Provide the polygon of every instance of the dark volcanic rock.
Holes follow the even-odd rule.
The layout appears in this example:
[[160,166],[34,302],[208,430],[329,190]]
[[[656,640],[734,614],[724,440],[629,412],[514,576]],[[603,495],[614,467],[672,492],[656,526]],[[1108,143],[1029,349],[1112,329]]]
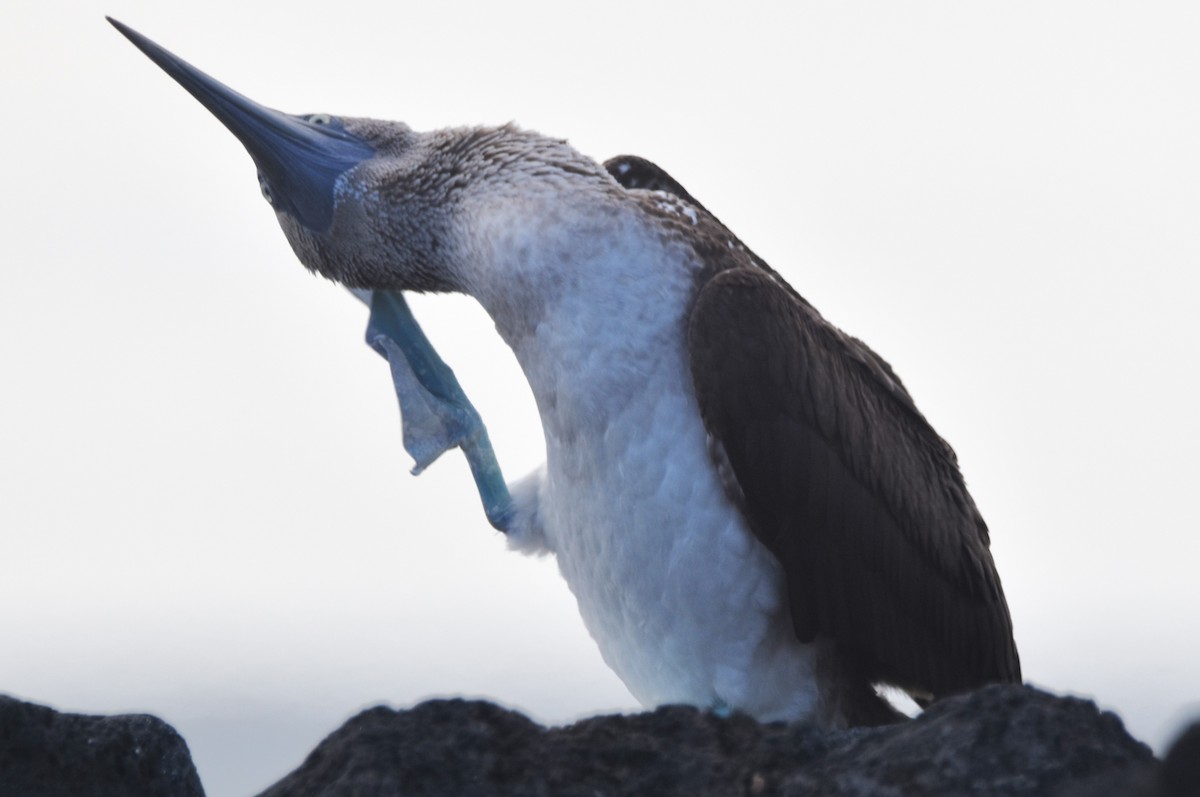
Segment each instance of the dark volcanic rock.
[[1163,761],[1157,782],[1163,797],[1197,797],[1200,793],[1200,720],[1190,725],[1175,742]]
[[105,717],[68,714],[0,695],[0,797],[203,797],[203,790],[184,740],[165,722],[149,715],[129,715]]
[[1092,795],[1143,794],[1155,761],[1149,749],[1126,734],[1119,719],[1083,700],[1055,697],[1027,687],[999,686],[940,702],[914,721],[888,727],[826,734],[804,724],[760,725],[745,716],[722,718],[686,707],[666,707],[647,714],[590,718],[568,727],[544,729],[521,715],[487,703],[456,700],[427,702],[405,712],[376,707],[357,715],[319,745],[299,768],[260,797],[330,797],[480,795],[542,795],[591,797],[615,795],[927,795],[1054,795],[1072,793],[1085,786]]

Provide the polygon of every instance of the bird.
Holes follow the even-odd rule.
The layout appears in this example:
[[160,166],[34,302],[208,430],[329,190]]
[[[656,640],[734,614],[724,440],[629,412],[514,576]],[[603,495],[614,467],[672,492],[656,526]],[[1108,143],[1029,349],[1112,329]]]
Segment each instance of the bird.
[[[257,167],[259,184],[297,258],[307,269],[349,288],[372,307],[367,339],[390,363],[415,473],[453,446],[466,452],[489,520],[519,552],[553,555],[603,659],[644,706],[674,703],[836,728],[897,722],[904,717],[883,693],[892,686],[922,705],[992,683],[1020,683],[1021,671],[1009,609],[990,549],[989,530],[965,485],[954,451],[932,428],[893,369],[867,345],[833,325],[661,167],[638,156],[621,156],[600,164],[561,140],[510,124],[419,132],[402,123],[327,114],[289,115],[258,104],[215,80],[122,23],[108,21],[213,113],[244,145]],[[545,435],[546,464],[512,483],[504,481],[477,413],[407,310],[404,292],[469,294],[487,311],[530,384]]]

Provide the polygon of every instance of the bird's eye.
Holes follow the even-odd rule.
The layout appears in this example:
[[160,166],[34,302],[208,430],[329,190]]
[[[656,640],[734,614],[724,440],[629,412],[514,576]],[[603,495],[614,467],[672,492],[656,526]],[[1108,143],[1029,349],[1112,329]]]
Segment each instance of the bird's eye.
[[332,118],[329,114],[321,113],[311,114],[307,119],[308,123],[319,125],[328,125],[332,123]]

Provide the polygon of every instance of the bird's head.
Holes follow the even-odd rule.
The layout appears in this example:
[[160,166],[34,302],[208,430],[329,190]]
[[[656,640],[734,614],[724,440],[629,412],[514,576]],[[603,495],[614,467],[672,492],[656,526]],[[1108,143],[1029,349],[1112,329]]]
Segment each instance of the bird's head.
[[[605,191],[614,185],[603,169],[561,142],[510,126],[483,129],[467,128],[418,133],[401,123],[323,114],[290,115],[258,104],[219,82],[111,17],[108,21],[214,114],[244,145],[257,166],[259,183],[296,255],[307,268],[353,288],[473,292],[480,252],[491,245],[464,238],[462,215],[492,208],[519,215],[520,204],[542,195],[548,208],[556,206],[555,191],[566,194],[566,177],[576,189],[580,180]],[[502,224],[472,226],[499,229]]]

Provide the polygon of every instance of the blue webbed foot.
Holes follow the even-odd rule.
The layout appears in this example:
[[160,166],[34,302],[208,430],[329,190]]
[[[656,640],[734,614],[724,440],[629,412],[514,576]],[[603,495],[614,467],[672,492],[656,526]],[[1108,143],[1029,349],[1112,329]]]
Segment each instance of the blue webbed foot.
[[435,351],[412,315],[407,303],[399,292],[377,291],[353,291],[370,309],[366,340],[371,347],[388,360],[401,413],[404,447],[414,460],[413,475],[419,474],[447,450],[460,446],[468,461],[489,521],[499,531],[506,531],[513,514],[512,501],[497,462],[484,424],[450,369]]
[[722,719],[729,719],[734,713],[734,709],[721,698],[715,698],[709,707],[709,711],[715,716]]

